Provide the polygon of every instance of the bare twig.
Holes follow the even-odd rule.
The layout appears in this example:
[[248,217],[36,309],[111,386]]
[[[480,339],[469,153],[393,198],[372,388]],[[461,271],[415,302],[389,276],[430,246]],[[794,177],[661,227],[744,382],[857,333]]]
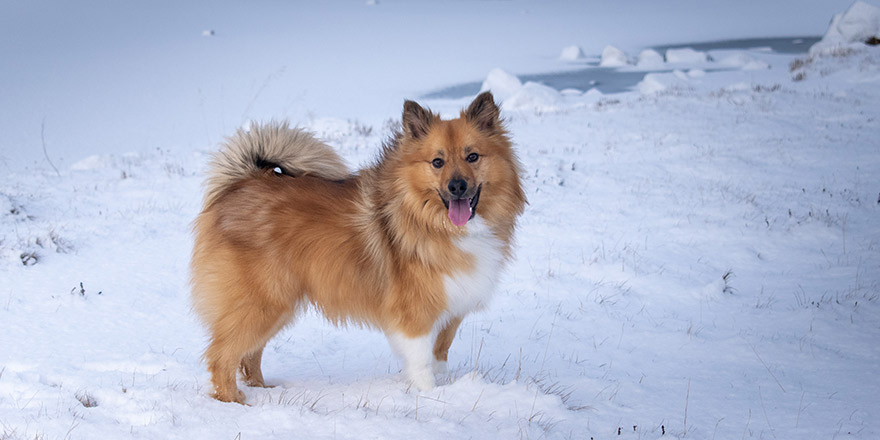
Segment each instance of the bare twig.
[[321,364],[316,355],[314,351],[312,353],[315,360],[320,370],[323,376],[324,372],[324,371]]
[[60,173],[49,157],[46,146],[45,137],[45,117],[41,123],[41,137],[42,149],[45,157],[48,162],[55,172],[60,178]]
[[805,394],[805,391],[803,391],[802,394],[800,401],[797,415],[795,427],[797,428],[799,424],[799,421],[803,407],[803,402]]
[[472,412],[474,412],[482,396],[485,389],[483,389],[475,402],[472,408]]
[[755,347],[755,346],[750,344],[751,347],[756,356],[771,376],[776,382],[777,384],[784,393],[786,393],[785,389],[780,382],[773,373],[768,366],[763,360],[758,353]]
[[683,435],[686,436],[687,434],[687,417],[689,402],[689,395],[690,391],[691,379],[689,379],[688,384],[686,396],[686,402],[684,412],[684,430]]
[[556,319],[559,315],[561,308],[561,301],[558,305],[556,312],[552,321],[546,344],[541,366],[541,371],[543,371],[549,350],[550,343]]
[[474,361],[473,370],[474,377],[475,377],[479,367],[479,361],[481,356],[481,352],[484,344],[484,340],[485,339],[481,338],[480,346],[479,347]]
[[760,385],[758,386],[759,396],[760,402],[762,410],[765,416],[766,421],[770,430],[770,431],[774,438],[776,438],[775,432],[772,426],[764,404]]

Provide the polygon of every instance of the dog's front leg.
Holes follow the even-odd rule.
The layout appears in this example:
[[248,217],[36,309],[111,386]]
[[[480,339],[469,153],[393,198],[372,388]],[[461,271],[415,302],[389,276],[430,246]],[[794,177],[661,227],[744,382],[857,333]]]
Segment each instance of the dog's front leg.
[[399,332],[387,333],[387,337],[392,348],[398,356],[402,358],[404,363],[404,370],[407,377],[419,390],[424,391],[432,389],[435,384],[434,374],[432,369],[433,357],[432,349],[435,343],[436,337],[436,333],[432,331],[427,334],[419,336],[411,337]]

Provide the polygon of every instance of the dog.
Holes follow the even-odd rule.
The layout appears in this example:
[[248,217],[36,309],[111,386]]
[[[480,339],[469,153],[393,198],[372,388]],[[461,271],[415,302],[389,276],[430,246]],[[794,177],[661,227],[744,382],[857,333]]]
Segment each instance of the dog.
[[405,101],[400,126],[384,144],[378,161],[356,173],[351,173],[340,156],[309,133],[278,122],[251,125],[249,130],[238,130],[212,160],[206,181],[203,208],[195,221],[191,274],[193,309],[209,331],[210,342],[203,355],[214,387],[213,397],[221,401],[244,403],[245,397],[235,382],[239,371],[248,386],[266,387],[260,367],[264,345],[306,307],[313,306],[336,325],[355,324],[383,330],[395,353],[402,358],[406,379],[422,391],[434,388],[436,374],[445,373],[449,348],[465,315],[483,307],[490,298],[501,269],[511,257],[514,229],[526,202],[521,179],[521,168],[491,92],[478,95],[458,118],[446,120],[413,101]]

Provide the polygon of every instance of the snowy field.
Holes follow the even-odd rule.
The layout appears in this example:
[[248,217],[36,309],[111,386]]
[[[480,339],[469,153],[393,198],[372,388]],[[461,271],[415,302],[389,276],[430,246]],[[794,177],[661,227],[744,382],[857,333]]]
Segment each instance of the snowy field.
[[[829,24],[851,2],[786,0],[768,5],[680,0],[661,7],[650,1],[576,5],[562,2],[379,2],[242,3],[218,8],[199,3],[118,5],[93,2],[10,2],[0,5],[0,177],[0,440],[121,438],[182,439],[314,438],[527,439],[874,439],[880,437],[880,47],[861,43],[880,32],[880,10],[863,2]],[[191,223],[200,208],[203,173],[217,142],[250,119],[286,118],[312,130],[340,151],[354,168],[373,159],[405,99],[474,80],[498,96],[524,168],[529,204],[519,224],[516,253],[489,308],[464,320],[450,352],[450,376],[430,393],[408,389],[384,336],[372,330],[334,327],[312,312],[268,343],[262,368],[271,389],[245,388],[248,407],[211,400],[209,377],[200,357],[207,337],[190,311],[187,281]],[[572,71],[599,64],[645,76],[623,93],[558,89],[518,79],[529,74]],[[810,53],[780,54],[764,48],[646,51],[650,47],[710,41],[826,34]],[[473,97],[420,100],[450,117]]]

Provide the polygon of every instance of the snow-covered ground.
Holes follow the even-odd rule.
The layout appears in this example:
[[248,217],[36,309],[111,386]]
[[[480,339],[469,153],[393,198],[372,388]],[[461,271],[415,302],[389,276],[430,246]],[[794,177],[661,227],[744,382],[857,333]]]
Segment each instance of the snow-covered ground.
[[[463,3],[382,1],[374,2],[209,5],[10,2],[0,6],[0,81],[0,334],[0,439],[173,438],[657,438],[878,438],[880,427],[880,178],[880,49],[847,39],[878,23],[871,6],[858,6],[859,17],[830,19],[850,2],[784,1],[767,5],[695,1],[580,4],[526,1]],[[405,97],[417,97],[444,86],[481,79],[503,99],[503,112],[522,159],[530,203],[520,223],[517,252],[489,308],[465,320],[450,352],[451,377],[431,393],[407,388],[383,335],[366,329],[334,327],[311,313],[268,344],[263,369],[271,389],[245,388],[249,407],[209,399],[209,377],[200,359],[206,336],[189,311],[187,268],[191,243],[189,226],[200,206],[202,173],[216,142],[248,119],[288,118],[317,132],[355,166],[373,159]],[[605,95],[595,90],[559,90],[517,78],[521,74],[581,69],[610,45],[618,68],[647,75],[629,92]],[[646,48],[683,42],[790,35],[823,35],[829,35],[811,54],[787,55],[756,49],[644,53]],[[422,101],[450,117],[473,97]]]

